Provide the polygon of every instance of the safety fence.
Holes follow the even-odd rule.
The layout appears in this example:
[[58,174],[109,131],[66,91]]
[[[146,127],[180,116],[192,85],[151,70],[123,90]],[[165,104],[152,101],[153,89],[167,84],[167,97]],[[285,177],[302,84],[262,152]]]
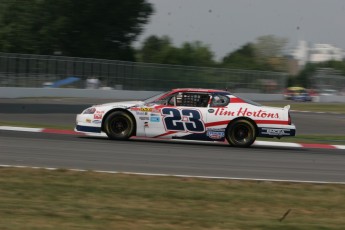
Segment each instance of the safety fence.
[[171,65],[155,64],[98,59],[56,56],[25,54],[0,53],[0,87],[52,87],[75,88],[98,88],[107,87],[115,89],[132,90],[151,90],[160,91],[172,88],[192,87],[195,88],[210,88],[227,89],[238,92],[273,93],[282,92],[286,85],[287,73],[259,71],[240,70],[221,68],[195,67],[176,65]]
[[339,71],[329,68],[318,68],[316,72],[312,79],[311,84],[311,88],[317,89],[321,94],[345,95],[345,76]]

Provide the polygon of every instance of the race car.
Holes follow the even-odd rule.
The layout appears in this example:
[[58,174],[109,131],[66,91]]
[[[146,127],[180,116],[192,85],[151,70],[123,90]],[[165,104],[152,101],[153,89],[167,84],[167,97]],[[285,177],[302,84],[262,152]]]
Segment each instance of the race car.
[[289,112],[290,106],[286,106],[283,108],[267,107],[234,95],[227,91],[210,89],[198,89],[185,88],[181,89],[175,89],[160,94],[143,101],[131,101],[111,103],[96,105],[86,109],[81,114],[77,114],[75,131],[86,133],[105,133],[110,139],[119,140],[126,140],[134,136],[141,137],[175,139],[190,140],[218,141],[223,142],[227,140],[229,144],[238,147],[248,147],[252,145],[257,137],[275,137],[279,138],[289,136],[295,136],[296,131],[296,127],[292,124]]

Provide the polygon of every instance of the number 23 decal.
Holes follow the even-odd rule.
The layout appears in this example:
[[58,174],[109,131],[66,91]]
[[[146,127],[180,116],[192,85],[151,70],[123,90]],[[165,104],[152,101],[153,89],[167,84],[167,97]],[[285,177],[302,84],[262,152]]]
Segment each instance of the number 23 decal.
[[203,132],[205,131],[205,127],[203,121],[202,121],[200,112],[196,110],[186,109],[179,110],[174,108],[163,108],[162,111],[162,115],[164,116],[163,120],[166,128],[167,130],[176,131],[182,131],[199,132]]

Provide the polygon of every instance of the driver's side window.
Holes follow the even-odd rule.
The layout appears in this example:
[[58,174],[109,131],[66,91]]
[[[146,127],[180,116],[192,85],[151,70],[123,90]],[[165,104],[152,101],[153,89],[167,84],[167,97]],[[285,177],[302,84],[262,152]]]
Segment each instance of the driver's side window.
[[168,99],[167,100],[166,105],[175,106],[197,107],[207,107],[209,101],[210,95],[205,93],[199,93],[189,92],[187,93],[178,93],[173,95]]

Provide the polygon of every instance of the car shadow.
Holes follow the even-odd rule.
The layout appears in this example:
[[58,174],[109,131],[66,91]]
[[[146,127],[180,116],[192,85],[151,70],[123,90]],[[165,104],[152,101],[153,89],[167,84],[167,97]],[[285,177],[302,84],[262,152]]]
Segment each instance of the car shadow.
[[128,140],[113,140],[106,138],[108,137],[86,136],[80,136],[77,138],[103,141],[108,143],[112,142],[117,143],[115,142],[126,143],[130,142],[137,143],[148,143],[153,144],[151,143],[160,144],[185,145],[192,146],[201,146],[199,145],[208,146],[213,146],[219,148],[226,148],[247,150],[254,149],[265,149],[269,150],[290,151],[296,151],[305,152],[309,150],[307,149],[295,147],[281,146],[256,146],[254,145],[247,148],[245,148],[235,147],[230,145],[226,142],[219,142],[199,141],[195,141],[176,139],[170,140],[172,139],[163,139],[143,138],[139,138],[135,137]]

